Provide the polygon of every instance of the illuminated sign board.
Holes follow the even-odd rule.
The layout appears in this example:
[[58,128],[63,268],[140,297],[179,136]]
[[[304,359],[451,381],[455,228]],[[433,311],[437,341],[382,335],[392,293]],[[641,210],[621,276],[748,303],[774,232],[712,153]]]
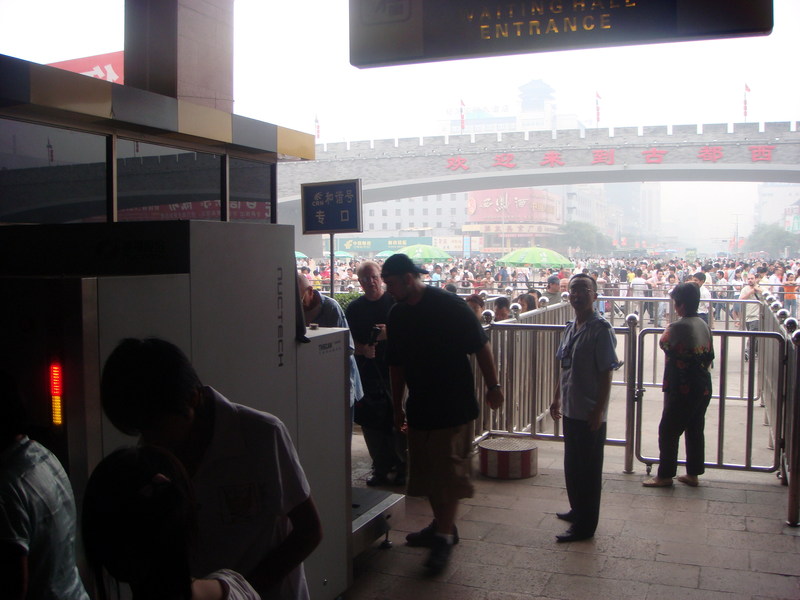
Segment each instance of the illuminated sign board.
[[363,232],[361,218],[361,179],[301,184],[302,217],[304,234],[339,233],[358,233]]
[[773,26],[773,0],[430,0],[350,0],[350,61],[356,67],[372,67],[467,58],[652,43],[684,41],[770,34]]

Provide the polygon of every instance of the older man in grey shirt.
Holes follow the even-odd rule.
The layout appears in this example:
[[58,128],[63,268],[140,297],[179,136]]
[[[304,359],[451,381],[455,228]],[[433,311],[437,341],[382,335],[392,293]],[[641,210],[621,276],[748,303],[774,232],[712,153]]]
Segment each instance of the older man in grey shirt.
[[558,542],[579,541],[593,537],[599,517],[606,424],[612,377],[612,371],[620,366],[615,351],[616,339],[611,325],[593,309],[597,294],[596,281],[588,275],[580,273],[573,276],[569,283],[569,301],[575,312],[575,320],[568,323],[557,352],[560,372],[550,410],[553,419],[563,419],[565,449],[564,458],[565,479],[571,511],[556,514],[559,518],[572,524],[565,533],[556,536]]

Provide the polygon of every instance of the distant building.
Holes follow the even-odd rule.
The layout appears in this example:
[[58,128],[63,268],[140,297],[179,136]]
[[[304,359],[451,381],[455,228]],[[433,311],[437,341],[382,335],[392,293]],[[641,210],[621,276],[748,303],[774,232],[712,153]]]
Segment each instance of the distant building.
[[611,230],[612,241],[619,251],[632,249],[647,250],[661,245],[661,189],[660,182],[633,182],[631,183],[613,183],[605,184],[605,195],[608,208],[607,217],[610,221],[607,228]]
[[[755,208],[755,224],[778,225],[789,231],[798,232],[800,229],[793,229],[795,220],[793,210],[794,205],[800,201],[800,184],[792,183],[771,182],[758,184],[758,197]],[[787,209],[789,214],[787,219]]]
[[517,101],[501,103],[491,103],[484,105],[475,105],[462,99],[462,105],[458,108],[454,107],[447,111],[448,119],[442,123],[441,131],[442,135],[527,131],[557,130],[574,129],[585,130],[585,125],[573,114],[563,114],[558,112],[553,88],[541,80],[532,80],[518,88],[520,93]]
[[453,193],[432,195],[365,204],[363,222],[364,232],[371,235],[395,236],[401,231],[426,231],[429,236],[433,230],[434,235],[461,230],[466,218],[467,193]]

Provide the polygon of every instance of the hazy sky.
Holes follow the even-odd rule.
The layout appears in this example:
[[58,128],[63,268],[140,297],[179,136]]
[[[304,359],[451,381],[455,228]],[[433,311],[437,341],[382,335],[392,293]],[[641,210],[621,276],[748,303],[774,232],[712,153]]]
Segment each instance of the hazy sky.
[[[775,26],[771,36],[512,56],[359,70],[348,63],[348,0],[235,0],[235,112],[310,133],[315,132],[315,119],[319,120],[322,141],[371,139],[438,134],[441,119],[457,118],[460,101],[470,108],[514,105],[521,85],[540,78],[554,89],[559,113],[573,114],[588,126],[595,126],[595,97],[602,96],[600,127],[619,126],[743,122],[744,85],[748,84],[748,121],[800,121],[800,78],[796,75],[800,44],[795,26],[800,22],[800,0],[774,0]],[[45,63],[121,50],[123,46],[123,0],[0,0],[0,53]],[[734,213],[741,213],[740,231],[750,231],[755,184],[664,184],[664,221],[689,212],[702,220],[706,237],[727,237],[734,226]],[[724,209],[710,198],[726,198]]]
[[[311,133],[318,117],[323,140],[364,139],[437,133],[439,120],[457,115],[462,99],[467,107],[502,106],[515,102],[520,85],[541,78],[554,89],[559,111],[577,115],[587,126],[594,126],[596,93],[601,95],[601,126],[660,125],[664,124],[742,122],[744,86],[749,85],[749,121],[784,121],[800,119],[800,79],[796,74],[800,43],[795,24],[800,23],[800,0],[774,0],[775,28],[771,36],[533,54],[359,70],[349,64],[348,0],[235,0],[235,112]],[[123,49],[123,0],[0,0],[0,53],[45,63]]]
[[322,140],[363,139],[438,133],[438,119],[456,116],[461,99],[467,107],[503,105],[516,101],[519,86],[539,78],[554,88],[559,112],[576,114],[587,126],[594,126],[596,93],[601,95],[601,126],[658,125],[664,124],[742,122],[744,86],[748,84],[748,121],[770,121],[800,119],[800,80],[794,72],[800,47],[795,25],[800,22],[800,0],[775,0],[775,27],[771,36],[511,56],[359,70],[349,65],[347,0],[328,0],[278,4],[261,0],[236,0],[236,96],[238,112],[313,133],[315,114],[319,118]]

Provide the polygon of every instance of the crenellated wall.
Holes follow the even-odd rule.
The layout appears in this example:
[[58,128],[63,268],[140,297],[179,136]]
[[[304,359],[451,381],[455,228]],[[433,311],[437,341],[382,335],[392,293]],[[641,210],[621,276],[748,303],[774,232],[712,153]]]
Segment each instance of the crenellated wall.
[[631,127],[603,129],[515,132],[371,140],[317,144],[315,161],[279,164],[278,197],[282,201],[298,198],[301,183],[361,178],[366,201],[406,197],[426,193],[496,187],[524,185],[528,186],[609,181],[682,180],[800,181],[800,134],[796,122],[775,122]]

